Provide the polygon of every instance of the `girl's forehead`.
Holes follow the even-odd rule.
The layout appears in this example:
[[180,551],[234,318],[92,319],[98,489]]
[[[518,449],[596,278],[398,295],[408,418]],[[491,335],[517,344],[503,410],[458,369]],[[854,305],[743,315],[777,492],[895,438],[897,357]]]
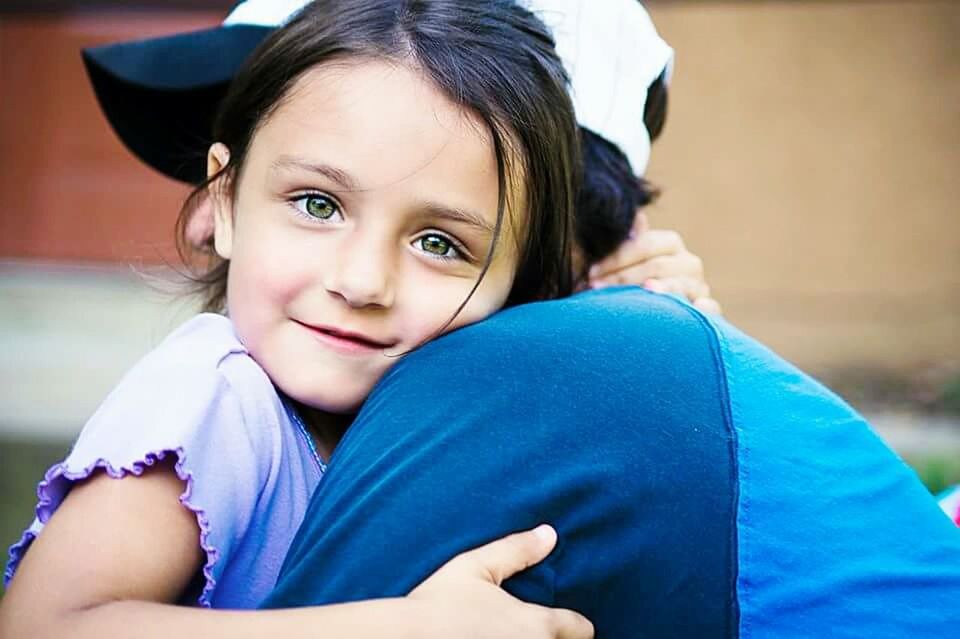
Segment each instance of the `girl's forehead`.
[[[417,67],[385,59],[339,60],[317,66],[303,74],[258,131],[252,143],[250,162],[272,172],[278,165],[278,159],[299,158],[302,164],[330,167],[347,177],[352,189],[368,191],[410,183],[414,189],[429,189],[438,195],[496,217],[498,190],[497,165],[491,131],[481,118],[466,107],[454,103]],[[509,179],[514,197],[523,179]],[[506,160],[512,168],[523,164],[511,157]]]
[[[334,154],[378,182],[389,183],[403,179],[433,163],[455,157],[474,173],[495,175],[496,165],[490,134],[486,126],[468,110],[452,102],[420,71],[402,64],[371,60],[319,65],[302,75],[263,126],[259,136],[266,145],[284,148],[285,154],[296,148],[301,153]],[[364,184],[369,189],[377,184]]]

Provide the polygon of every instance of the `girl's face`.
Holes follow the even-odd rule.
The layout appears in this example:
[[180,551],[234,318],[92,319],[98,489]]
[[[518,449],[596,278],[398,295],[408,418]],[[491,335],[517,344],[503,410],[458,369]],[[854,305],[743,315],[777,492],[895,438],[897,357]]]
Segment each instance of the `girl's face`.
[[[498,186],[495,158],[488,130],[478,118],[456,106],[414,69],[377,60],[318,66],[305,74],[255,134],[232,198],[214,185],[216,250],[230,262],[227,294],[229,314],[244,345],[282,391],[304,404],[330,412],[354,412],[396,358],[386,356],[411,350],[436,332],[454,313],[476,283],[492,241],[497,214]],[[483,319],[502,307],[510,290],[517,262],[514,215],[507,213],[492,264],[476,292],[448,330]],[[228,161],[225,146],[213,145],[209,165],[213,172]],[[507,201],[522,202],[522,194],[510,193]]]

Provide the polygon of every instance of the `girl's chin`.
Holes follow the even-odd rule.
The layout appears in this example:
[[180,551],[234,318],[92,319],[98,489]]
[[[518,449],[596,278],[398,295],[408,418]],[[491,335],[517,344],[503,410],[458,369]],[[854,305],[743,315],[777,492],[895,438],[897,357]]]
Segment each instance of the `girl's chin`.
[[286,392],[289,397],[306,406],[318,411],[335,415],[352,415],[357,413],[371,389],[367,389],[362,393],[356,392],[342,393],[332,396],[327,394]]

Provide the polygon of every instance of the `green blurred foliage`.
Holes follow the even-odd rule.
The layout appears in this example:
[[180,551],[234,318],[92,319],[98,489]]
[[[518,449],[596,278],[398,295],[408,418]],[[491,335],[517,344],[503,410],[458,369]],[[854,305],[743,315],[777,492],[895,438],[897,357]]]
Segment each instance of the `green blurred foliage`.
[[23,531],[32,521],[36,504],[36,488],[46,469],[63,458],[68,451],[69,444],[62,442],[46,442],[42,443],[4,440],[0,440],[0,497],[0,555],[6,564],[6,548],[18,540]]
[[954,414],[960,415],[960,373],[947,381],[944,385],[940,393],[939,402],[945,411]]
[[907,461],[915,470],[928,489],[934,494],[938,494],[951,485],[960,484],[960,455],[953,456],[935,456],[919,459],[908,459]]

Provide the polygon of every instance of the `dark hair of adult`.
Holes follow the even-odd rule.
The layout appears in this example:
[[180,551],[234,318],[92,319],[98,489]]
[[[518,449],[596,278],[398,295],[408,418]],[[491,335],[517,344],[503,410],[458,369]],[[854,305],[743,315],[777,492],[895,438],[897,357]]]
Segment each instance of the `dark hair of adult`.
[[[612,253],[629,235],[638,209],[651,203],[659,196],[659,192],[650,182],[636,175],[627,158],[620,148],[587,128],[580,127],[581,144],[583,156],[583,181],[577,197],[575,219],[576,243],[581,254],[581,272],[576,274],[577,281],[585,280],[586,268]],[[665,76],[661,75],[649,86],[643,119],[652,143],[659,137],[665,124],[667,109],[667,88]]]
[[[567,78],[549,31],[536,17],[512,0],[315,0],[286,25],[276,30],[254,51],[232,83],[217,113],[213,138],[229,147],[231,159],[225,169],[199,186],[183,206],[178,224],[178,242],[186,256],[184,231],[196,201],[215,180],[223,179],[227,188],[233,191],[254,135],[304,73],[317,65],[344,59],[387,59],[410,65],[423,72],[450,100],[477,116],[489,128],[497,166],[499,191],[495,240],[499,237],[507,204],[509,179],[521,175],[525,200],[518,235],[520,260],[507,305],[568,295],[572,290],[571,247],[574,231],[574,200],[580,177],[580,156],[576,122],[567,86]],[[229,262],[211,254],[207,269],[195,277],[207,311],[224,309]],[[495,241],[480,277],[489,266]]]

